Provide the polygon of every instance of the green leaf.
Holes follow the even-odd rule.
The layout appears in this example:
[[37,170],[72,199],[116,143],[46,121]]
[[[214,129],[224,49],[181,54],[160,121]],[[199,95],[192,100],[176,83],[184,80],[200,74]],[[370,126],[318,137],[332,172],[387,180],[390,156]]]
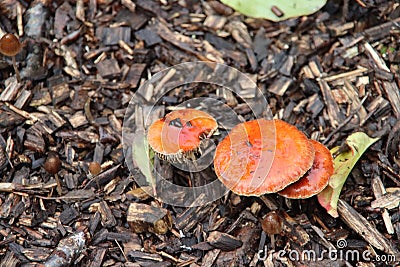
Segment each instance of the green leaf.
[[152,186],[154,191],[155,185],[155,181],[154,177],[152,173],[152,163],[154,156],[154,152],[150,149],[144,132],[142,131],[137,131],[134,136],[132,146],[132,156],[134,161],[139,169],[146,178],[146,181]]
[[[296,17],[300,16],[307,15],[314,13],[324,6],[327,0],[288,0],[284,1],[268,0],[221,0],[221,2],[229,6],[247,16],[258,18],[263,18],[268,19],[274,21],[280,21],[285,20],[292,17]],[[279,17],[271,10],[273,6],[277,7],[281,11],[283,12],[283,16]]]
[[321,205],[325,208],[330,215],[334,217],[338,217],[337,207],[337,203],[343,186],[348,176],[359,159],[366,150],[370,146],[380,138],[370,138],[367,134],[360,132],[351,134],[346,140],[346,143],[349,149],[348,151],[339,152],[339,151],[339,147],[336,147],[330,150],[332,155],[339,153],[334,160],[334,173],[330,178],[328,186],[320,193],[318,195],[318,200]]

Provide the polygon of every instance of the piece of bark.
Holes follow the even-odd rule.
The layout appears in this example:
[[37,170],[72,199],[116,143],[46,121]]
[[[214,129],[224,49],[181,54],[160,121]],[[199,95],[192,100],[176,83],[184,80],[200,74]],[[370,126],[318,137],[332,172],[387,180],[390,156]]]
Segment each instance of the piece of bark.
[[118,45],[119,41],[121,40],[127,43],[130,43],[131,35],[131,28],[129,27],[116,27],[110,28],[112,27],[103,28],[99,27],[96,32],[96,36],[100,39],[102,40],[102,44],[107,45]]
[[349,30],[351,30],[354,28],[355,24],[354,22],[350,22],[346,23],[337,23],[328,26],[328,29],[331,35],[337,37],[337,36],[341,36],[347,34]]
[[213,205],[205,205],[207,206],[189,207],[183,212],[176,217],[175,224],[176,227],[185,231],[185,232],[189,232],[198,222],[203,220],[209,213],[214,207]]
[[127,216],[127,220],[132,230],[136,233],[142,233],[147,231],[158,234],[165,234],[171,229],[172,225],[172,219],[169,211],[165,209],[161,208],[154,207],[149,205],[138,203],[131,203],[128,210]]
[[340,109],[337,103],[335,102],[331,89],[326,81],[320,79],[319,83],[320,89],[321,89],[325,104],[327,108],[328,115],[329,117],[330,123],[332,127],[336,127],[343,121],[344,117],[340,110]]
[[82,110],[81,110],[79,111],[78,111],[70,117],[68,119],[73,128],[77,128],[87,124],[88,122],[85,115],[84,114]]
[[261,230],[259,225],[252,222],[248,222],[237,230],[236,238],[242,241],[243,245],[236,249],[231,251],[221,251],[215,263],[218,266],[245,266],[245,263],[250,261],[252,257],[252,252],[253,248],[257,246],[258,240]]
[[116,59],[112,58],[113,59],[108,59],[101,61],[100,62],[96,64],[97,69],[100,75],[105,79],[112,79],[119,78],[121,74],[121,70]]
[[256,71],[258,67],[258,63],[255,55],[253,50],[250,48],[246,48],[245,51],[249,62],[251,67],[252,72],[254,72]]
[[321,111],[322,111],[324,107],[324,103],[323,102],[320,98],[318,94],[315,94],[308,98],[308,103],[306,107],[306,111],[312,113],[312,118],[316,118]]
[[24,256],[31,261],[36,262],[41,262],[47,259],[51,253],[51,250],[48,248],[35,247],[31,247],[29,248],[25,248],[21,251]]
[[97,248],[92,252],[92,256],[93,260],[90,264],[89,267],[92,267],[101,266],[105,255],[106,255],[107,251],[107,249],[105,248]]
[[[378,177],[374,177],[372,181],[372,188],[376,199],[384,195],[386,192],[385,188],[380,178],[377,176]],[[382,217],[384,221],[387,231],[390,234],[394,234],[394,230],[393,225],[391,221],[391,218],[386,208],[384,208],[382,213]]]
[[53,105],[56,105],[69,98],[70,91],[69,87],[67,83],[61,83],[50,87],[50,94],[52,98]]
[[40,1],[38,1],[33,4],[30,7],[25,13],[26,21],[24,29],[26,35],[36,40],[42,37],[45,22],[48,14],[48,10],[46,6]]
[[[193,48],[195,45],[192,40],[181,34],[171,31],[167,26],[164,20],[159,19],[154,21],[152,28],[161,38],[177,47],[182,50],[190,54],[195,56],[199,59],[204,61],[208,61],[210,60],[215,61],[220,63],[224,63],[223,59],[217,55],[213,55],[213,57],[207,57],[207,55],[204,55]],[[200,43],[202,47],[203,45]]]
[[136,64],[132,64],[129,69],[129,71],[126,77],[125,81],[129,83],[130,84],[132,88],[137,88],[140,82],[140,80],[142,77],[143,73],[146,68],[146,64],[142,64],[138,63]]
[[295,219],[291,217],[285,212],[281,212],[280,215],[283,220],[283,225],[282,230],[283,228],[283,233],[293,241],[303,247],[305,245],[310,241],[310,237],[308,233],[303,229]]
[[43,138],[41,132],[40,134],[37,130],[31,129],[35,126],[31,126],[26,132],[25,140],[24,145],[27,149],[41,153],[44,153],[45,151],[45,142]]
[[[135,261],[141,261],[139,260],[149,261],[162,262],[163,260],[163,259],[160,255],[152,253],[148,253],[140,251],[131,250],[125,255],[129,258]],[[155,266],[154,263],[150,266]],[[141,266],[143,266],[142,264]]]
[[45,262],[42,264],[47,267],[64,267],[71,266],[76,258],[82,253],[85,248],[87,240],[84,231],[80,231],[61,240],[53,252]]
[[398,253],[398,249],[391,244],[389,240],[384,236],[366,219],[353,208],[343,200],[339,199],[338,204],[338,212],[342,220],[352,229],[357,233],[370,244],[380,250],[389,254],[394,254]]
[[100,212],[102,224],[103,225],[107,228],[109,228],[114,227],[117,223],[117,222],[110,208],[106,202],[101,200],[98,210]]
[[121,3],[128,9],[133,13],[135,13],[136,9],[136,4],[130,0],[122,0]]
[[280,73],[286,76],[290,77],[291,75],[291,71],[294,65],[295,59],[293,55],[289,55],[284,62],[279,70]]
[[209,267],[213,266],[215,261],[219,255],[221,251],[220,249],[214,249],[209,251],[208,251],[206,255],[203,257],[201,267]]
[[354,70],[342,73],[336,74],[329,76],[323,77],[322,79],[327,82],[331,82],[339,80],[341,80],[344,78],[350,79],[356,77],[362,76],[363,75],[369,71],[369,69],[361,66],[358,66],[356,70]]
[[137,39],[141,40],[145,42],[146,47],[150,47],[157,44],[161,42],[162,40],[155,31],[154,31],[150,29],[144,29],[137,31],[135,34],[136,39]]
[[67,225],[79,216],[79,212],[74,208],[72,207],[68,207],[61,212],[59,217],[60,221],[63,225]]
[[[400,90],[398,86],[395,82],[384,81],[380,81],[389,101],[393,109],[394,113],[397,118],[400,118]],[[371,45],[367,42],[364,45],[365,51],[367,52],[369,56],[378,68],[383,71],[386,72],[390,73],[390,69],[387,67],[385,62]]]
[[216,231],[212,231],[209,235],[207,239],[207,242],[214,247],[218,249],[220,249],[224,251],[228,251],[236,249],[242,246],[243,242],[237,238],[228,234]]
[[13,76],[9,78],[4,82],[5,88],[0,95],[0,101],[14,101],[16,98],[23,84],[17,81],[17,79]]
[[391,193],[387,193],[379,197],[377,197],[377,199],[371,202],[371,207],[374,208],[382,208],[393,209],[398,207],[400,202],[400,190],[396,190],[395,192]]
[[13,252],[7,251],[6,254],[2,260],[0,264],[0,267],[15,267],[20,266],[20,262],[21,263],[15,256]]
[[273,84],[268,88],[268,91],[280,96],[283,96],[287,90],[293,82],[293,80],[287,77],[283,76],[282,75],[279,79],[275,80]]
[[222,29],[226,22],[227,22],[227,18],[222,16],[214,15],[211,15],[207,16],[203,24],[205,25],[203,26],[210,28],[214,30],[218,30]]

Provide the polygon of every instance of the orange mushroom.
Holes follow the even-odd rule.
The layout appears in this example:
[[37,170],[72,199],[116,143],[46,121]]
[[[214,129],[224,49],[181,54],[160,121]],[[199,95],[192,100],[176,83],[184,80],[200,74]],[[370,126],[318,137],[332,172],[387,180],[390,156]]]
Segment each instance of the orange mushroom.
[[216,120],[206,112],[194,109],[184,109],[170,112],[165,117],[154,122],[148,129],[147,138],[149,144],[159,157],[171,161],[184,161],[188,158],[194,159],[195,153],[199,151],[201,139],[210,137],[218,127]]
[[235,126],[231,131],[227,137],[218,144],[214,157],[214,166],[216,174],[223,184],[232,191],[240,195],[251,196],[259,196],[264,194],[277,192],[300,179],[312,166],[314,159],[314,150],[313,146],[305,135],[294,126],[287,123],[281,120],[273,120],[259,119],[242,123]]
[[311,197],[317,194],[323,190],[327,185],[329,181],[330,176],[332,176],[334,171],[334,165],[332,156],[329,150],[322,144],[314,140],[310,140],[314,148],[315,152],[315,156],[313,165],[308,173],[303,176],[300,180],[290,185],[278,193],[278,194],[288,198],[302,199]]

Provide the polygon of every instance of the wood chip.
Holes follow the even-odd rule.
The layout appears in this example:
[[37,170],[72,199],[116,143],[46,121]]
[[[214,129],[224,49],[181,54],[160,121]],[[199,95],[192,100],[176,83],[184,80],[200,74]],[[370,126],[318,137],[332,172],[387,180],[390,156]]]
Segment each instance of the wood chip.
[[116,59],[105,59],[107,60],[100,61],[100,62],[96,64],[96,66],[100,75],[105,79],[112,79],[119,78],[121,74],[121,70]]
[[325,105],[327,108],[328,113],[331,126],[334,127],[338,126],[343,120],[345,118],[339,108],[338,104],[335,102],[331,89],[326,81],[320,79],[319,84],[324,99]]
[[172,225],[172,221],[170,213],[168,210],[151,206],[145,204],[135,203],[131,203],[129,207],[127,216],[127,220],[132,230],[136,233],[142,233],[147,231],[158,234],[165,234],[170,230]]
[[103,44],[106,45],[118,45],[119,41],[121,40],[125,42],[126,43],[130,43],[131,35],[131,28],[129,27],[118,27],[110,28],[112,27],[102,28],[101,27],[97,29],[96,34],[99,39],[101,39]]
[[388,239],[384,236],[367,220],[353,208],[343,200],[339,199],[338,204],[338,211],[341,219],[351,228],[370,244],[380,250],[386,253],[391,254],[395,254],[399,251],[392,245]]
[[79,111],[77,112],[69,118],[68,119],[73,128],[77,128],[81,126],[86,125],[88,122],[85,115],[84,115],[83,111]]
[[228,251],[236,249],[242,246],[243,242],[237,238],[228,234],[219,232],[218,231],[215,231],[211,232],[207,239],[207,242],[214,247],[218,249],[220,249],[224,251]]
[[293,80],[284,76],[281,76],[279,79],[275,80],[273,84],[268,88],[268,91],[280,96],[283,96],[287,90],[293,82]]

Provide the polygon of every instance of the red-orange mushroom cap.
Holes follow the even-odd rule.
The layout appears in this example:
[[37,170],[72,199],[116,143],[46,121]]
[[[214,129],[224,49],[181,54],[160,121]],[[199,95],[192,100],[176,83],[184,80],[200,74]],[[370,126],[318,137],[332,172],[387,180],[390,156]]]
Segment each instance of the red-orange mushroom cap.
[[214,157],[214,165],[215,171],[220,181],[232,191],[240,195],[253,196],[259,196],[264,194],[277,192],[300,179],[312,166],[314,158],[314,151],[313,147],[306,136],[294,126],[287,123],[281,120],[273,120],[260,119],[242,123],[235,126],[228,135],[218,145]]
[[218,127],[216,120],[206,112],[194,109],[183,109],[170,112],[165,117],[154,122],[148,129],[147,138],[149,144],[158,156],[169,161],[181,161],[187,158],[193,158],[193,153],[198,151],[202,139],[210,137]]
[[298,181],[290,185],[278,193],[278,194],[288,198],[301,199],[308,198],[313,196],[319,193],[328,185],[329,179],[333,174],[334,170],[334,162],[331,154],[329,150],[322,144],[314,140],[310,140],[314,148],[315,152],[315,156],[314,160],[313,165],[309,171]]

